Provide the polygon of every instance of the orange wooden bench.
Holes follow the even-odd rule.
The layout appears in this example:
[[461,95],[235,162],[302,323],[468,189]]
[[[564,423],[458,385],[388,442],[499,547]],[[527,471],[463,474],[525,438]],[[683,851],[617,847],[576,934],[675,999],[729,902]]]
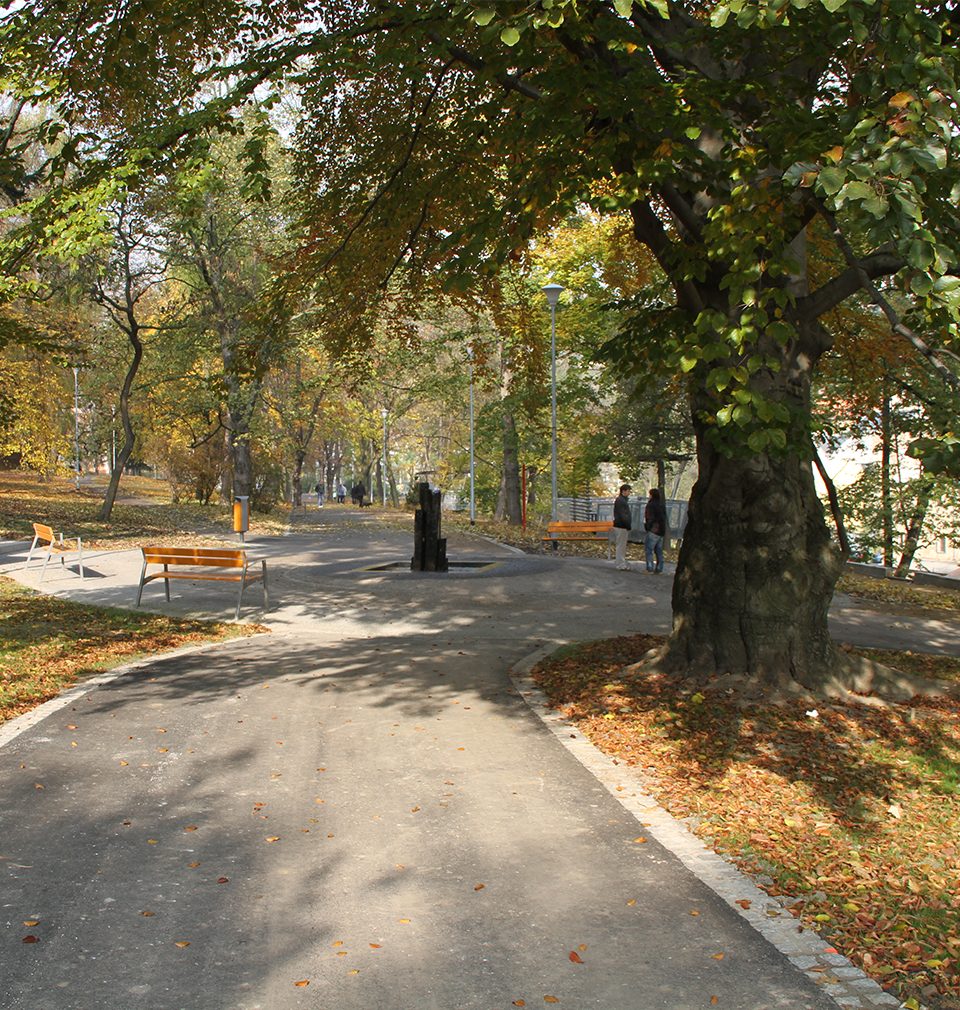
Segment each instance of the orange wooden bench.
[[[220,581],[238,582],[240,586],[235,618],[239,620],[244,590],[248,584],[258,581],[263,582],[263,610],[268,610],[267,568],[265,559],[250,559],[244,549],[223,548],[142,546],[143,562],[135,607],[140,607],[143,588],[146,583],[158,579],[163,580],[168,603],[170,599],[169,582],[173,579]],[[163,565],[163,570],[147,574],[149,565]]]
[[80,537],[68,539],[76,541],[76,547],[68,547],[62,532],[55,532],[51,526],[33,522],[34,536],[28,555],[27,562],[28,566],[36,548],[46,555],[39,581],[43,581],[48,563],[54,555],[60,556],[62,566],[65,566],[65,554],[77,554],[80,578],[84,579],[82,541]]
[[579,521],[559,520],[549,522],[546,533],[542,538],[542,543],[553,543],[555,551],[560,542],[584,541],[589,542],[606,542],[608,547],[607,554],[609,559],[611,552],[611,544],[610,533],[613,528],[612,520],[602,521]]

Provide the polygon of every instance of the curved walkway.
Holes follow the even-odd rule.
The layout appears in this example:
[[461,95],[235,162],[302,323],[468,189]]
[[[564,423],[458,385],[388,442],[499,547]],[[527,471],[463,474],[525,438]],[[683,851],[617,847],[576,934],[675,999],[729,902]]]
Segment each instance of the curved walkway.
[[[21,732],[0,735],[0,907],[0,1006],[6,1010],[284,1010],[300,1006],[333,1010],[498,1010],[555,1003],[576,1010],[817,1008],[896,1004],[874,987],[827,989],[764,937],[686,860],[677,857],[649,814],[624,808],[577,756],[562,746],[525,701],[508,674],[539,645],[667,628],[670,579],[616,570],[603,561],[521,556],[476,538],[451,536],[450,557],[497,564],[441,577],[368,569],[410,557],[410,537],[346,510],[330,510],[288,536],[250,545],[270,557],[272,635],[164,658],[86,691]],[[126,552],[89,558],[93,577],[48,576],[43,589],[90,602],[131,605],[139,569],[138,555]],[[155,585],[152,610],[223,617],[233,612],[233,587],[175,585],[169,608]],[[900,631],[960,652],[958,629],[913,625]],[[863,610],[847,607],[836,615],[841,634],[869,636],[874,624]],[[23,582],[34,581],[14,556],[3,568]],[[259,591],[253,587],[246,616],[259,620]]]

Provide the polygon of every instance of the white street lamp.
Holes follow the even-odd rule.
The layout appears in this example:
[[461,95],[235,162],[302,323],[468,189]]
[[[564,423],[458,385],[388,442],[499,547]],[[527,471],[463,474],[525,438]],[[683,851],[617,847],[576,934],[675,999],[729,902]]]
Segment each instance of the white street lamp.
[[558,516],[557,471],[557,410],[556,387],[556,307],[559,295],[564,290],[563,286],[555,283],[549,283],[542,288],[547,300],[551,316],[551,519],[556,522]]
[[387,494],[386,490],[387,482],[387,420],[388,412],[387,408],[382,408],[381,412],[383,424],[382,466],[382,477],[381,481],[382,489],[382,503],[385,508],[387,501]]
[[473,348],[467,347],[467,353],[469,364],[469,435],[470,457],[470,525],[475,524],[476,515],[475,506],[475,463],[474,406]]

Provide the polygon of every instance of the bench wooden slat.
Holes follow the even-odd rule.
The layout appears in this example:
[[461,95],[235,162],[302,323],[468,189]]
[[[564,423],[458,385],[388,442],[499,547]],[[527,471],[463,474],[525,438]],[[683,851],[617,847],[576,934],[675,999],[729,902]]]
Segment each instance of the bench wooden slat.
[[172,564],[243,568],[247,562],[246,553],[242,549],[218,548],[160,547],[141,547],[145,561],[152,564]]
[[601,521],[597,520],[582,521],[566,520],[548,522],[546,534],[542,538],[543,543],[553,543],[555,551],[558,543],[575,541],[600,543],[607,542],[609,556],[609,535],[613,528],[612,520]]

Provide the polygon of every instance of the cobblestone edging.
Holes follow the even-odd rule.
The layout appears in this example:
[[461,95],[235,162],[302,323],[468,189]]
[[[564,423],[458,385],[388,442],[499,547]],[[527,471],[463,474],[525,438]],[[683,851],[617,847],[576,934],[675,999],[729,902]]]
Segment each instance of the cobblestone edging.
[[[694,835],[688,828],[659,806],[655,799],[646,792],[642,775],[634,768],[618,764],[593,745],[575,726],[549,705],[546,696],[528,675],[535,665],[564,643],[557,642],[544,646],[514,666],[510,671],[515,687],[531,709],[562,744],[660,844],[670,851],[696,876],[845,1010],[902,1008],[902,1004],[813,931],[800,926],[783,903],[764,892],[751,879]],[[740,901],[750,904],[745,909]]]

